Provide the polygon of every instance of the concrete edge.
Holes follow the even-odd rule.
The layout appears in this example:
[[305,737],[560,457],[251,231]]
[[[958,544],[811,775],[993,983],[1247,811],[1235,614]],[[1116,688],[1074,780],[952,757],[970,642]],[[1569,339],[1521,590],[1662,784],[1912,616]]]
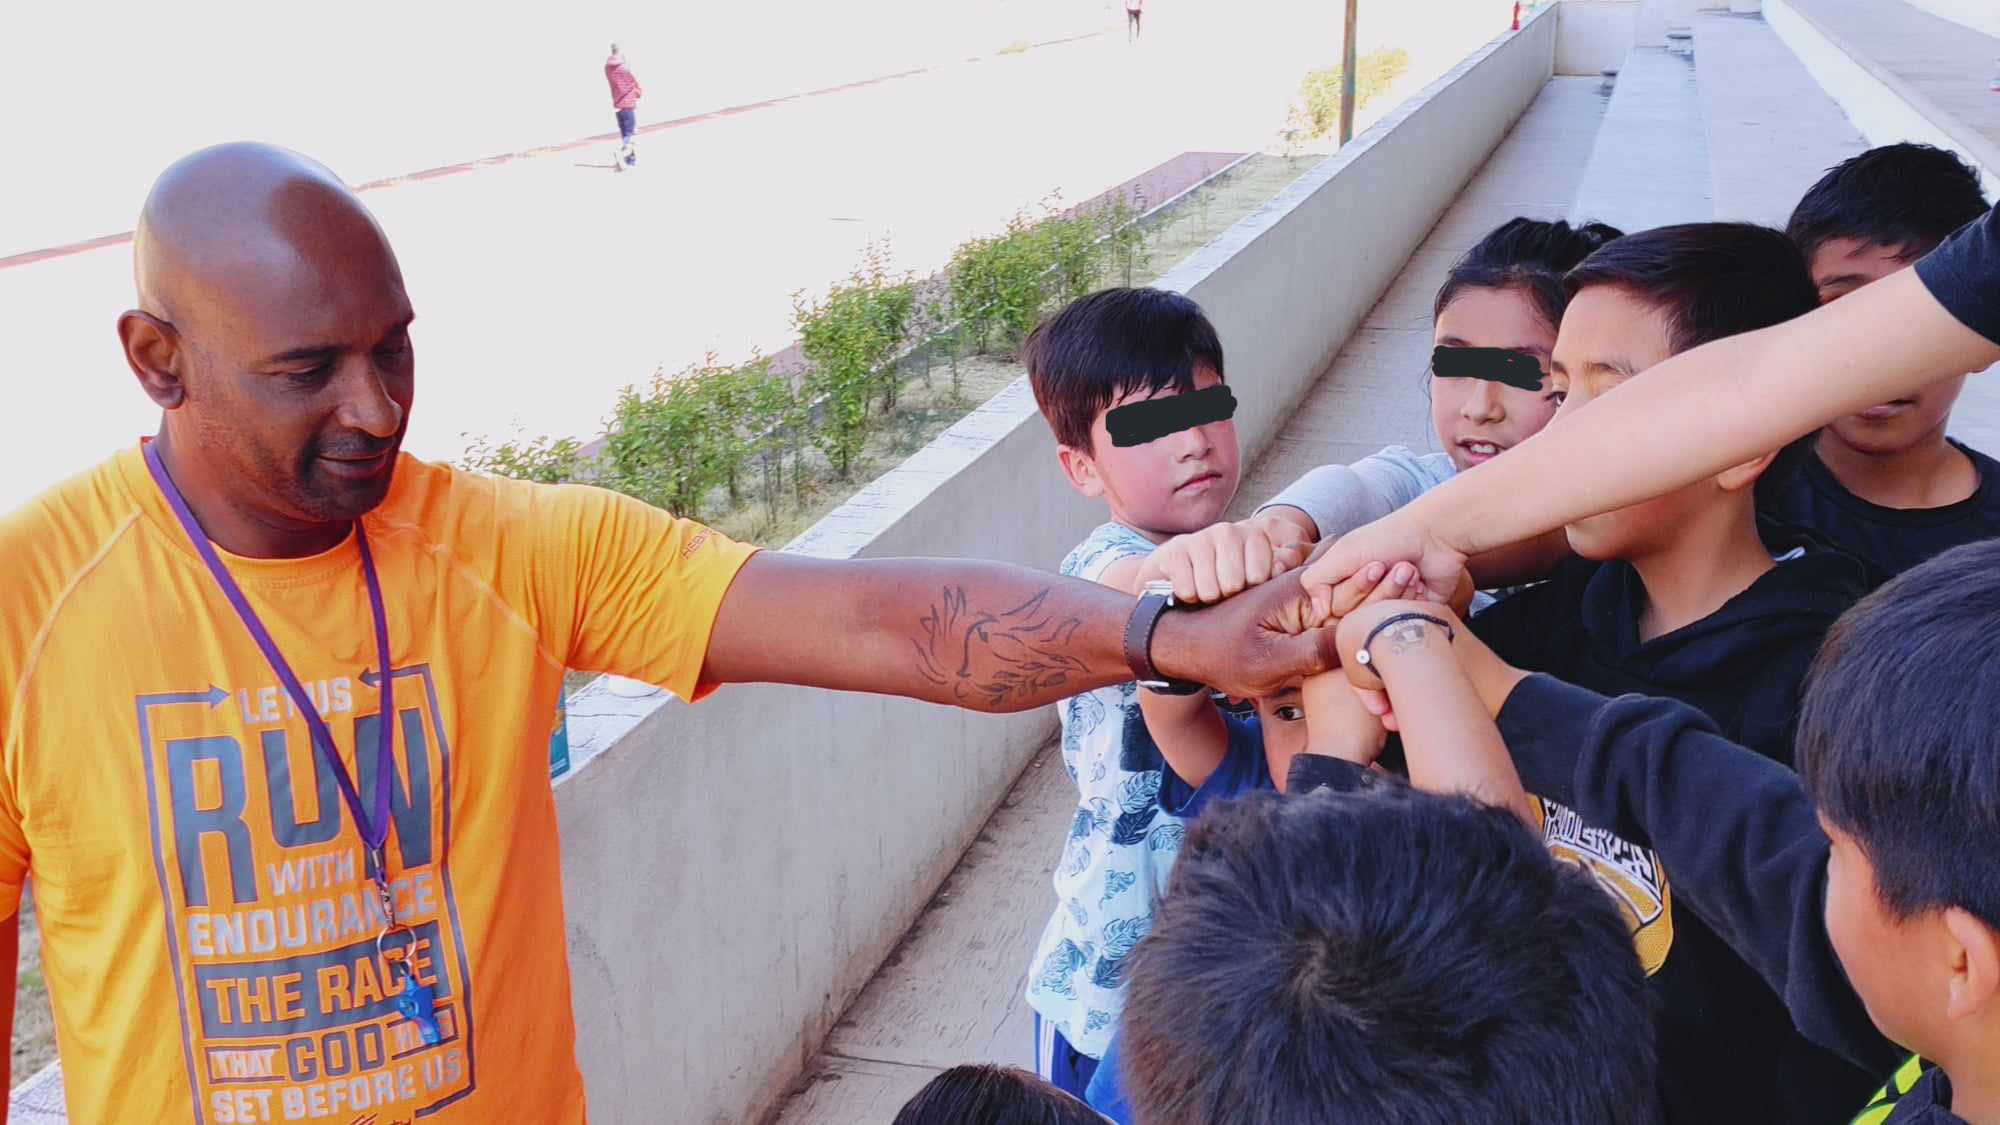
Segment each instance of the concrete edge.
[[[1764,0],[1764,18],[1825,92],[1838,104],[1872,146],[1903,140],[1922,141],[1955,151],[1980,169],[1987,191],[2000,193],[2000,147],[1809,14],[1786,0]],[[1899,104],[1902,111],[1879,103],[1885,95]]]

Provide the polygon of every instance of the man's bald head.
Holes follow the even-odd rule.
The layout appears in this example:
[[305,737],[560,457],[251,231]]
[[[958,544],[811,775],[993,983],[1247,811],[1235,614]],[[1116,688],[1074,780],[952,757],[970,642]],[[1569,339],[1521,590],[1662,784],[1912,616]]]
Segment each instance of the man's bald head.
[[356,196],[326,166],[289,150],[263,144],[237,143],[205,148],[174,163],[156,181],[144,202],[134,239],[135,278],[141,308],[170,320],[189,301],[216,297],[203,291],[270,279],[315,256],[373,251],[401,279],[386,237]]
[[385,496],[414,387],[407,331],[412,314],[398,263],[384,233],[356,196],[327,168],[290,150],[255,143],[206,148],[177,162],[161,175],[146,199],[133,243],[139,308],[122,316],[119,328],[129,361],[148,394],[168,412],[163,428],[174,469],[192,504],[207,478],[224,503],[252,511],[264,523],[330,536]]

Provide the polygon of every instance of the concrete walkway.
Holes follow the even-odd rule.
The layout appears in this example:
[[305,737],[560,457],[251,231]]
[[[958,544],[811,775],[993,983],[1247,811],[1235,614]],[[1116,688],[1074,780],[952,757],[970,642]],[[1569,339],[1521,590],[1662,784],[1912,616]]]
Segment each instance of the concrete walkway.
[[[1431,340],[1431,304],[1444,268],[1479,236],[1514,215],[1605,219],[1628,229],[1715,217],[1781,223],[1803,190],[1827,167],[1863,148],[1860,135],[1760,19],[1705,13],[1697,18],[1694,60],[1656,49],[1634,50],[1608,98],[1595,78],[1553,79],[1296,409],[1295,417],[1249,469],[1230,516],[1239,518],[1315,464],[1352,461],[1392,442],[1433,450],[1423,376]],[[1024,971],[1050,906],[1049,879],[1075,796],[1052,745],[1029,769],[919,923],[845,1016],[778,1119],[784,1125],[888,1121],[908,1096],[944,1068],[971,1060],[1031,1065],[1030,1014],[1022,998]],[[1983,448],[2000,448],[2000,379],[1971,379],[1952,421],[1953,433]]]
[[1801,13],[1844,42],[1843,46],[1864,65],[1885,73],[1981,137],[1990,148],[2000,149],[2000,95],[1989,88],[2000,61],[2000,39],[1898,0],[1788,0]]

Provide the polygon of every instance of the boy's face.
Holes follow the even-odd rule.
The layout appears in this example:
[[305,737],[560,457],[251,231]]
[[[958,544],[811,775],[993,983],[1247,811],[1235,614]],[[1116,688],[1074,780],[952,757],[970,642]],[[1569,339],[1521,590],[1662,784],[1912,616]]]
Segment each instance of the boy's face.
[[[1551,366],[1552,382],[1567,395],[1552,424],[1560,424],[1582,406],[1621,383],[1671,356],[1669,325],[1662,310],[1615,286],[1591,286],[1578,292],[1567,307],[1555,346]],[[1684,517],[1713,492],[1713,483],[1703,480],[1648,501],[1567,524],[1567,541],[1580,556],[1593,559],[1632,558],[1671,542]]]
[[1935,1025],[1946,1007],[1929,947],[1937,940],[1932,924],[1921,918],[1898,921],[1881,902],[1870,863],[1853,838],[1822,819],[1821,826],[1831,842],[1825,912],[1827,934],[1850,981],[1877,1027],[1894,1042],[1920,1053],[1936,1046]]
[[[1137,391],[1115,400],[1093,421],[1091,450],[1061,447],[1058,452],[1067,477],[1083,496],[1105,499],[1114,519],[1140,530],[1164,537],[1201,530],[1221,519],[1239,484],[1239,454],[1233,419],[1209,423],[1164,436],[1144,444],[1121,447],[1112,444],[1104,416],[1121,405],[1180,393],[1169,389],[1161,391]],[[1207,389],[1221,381],[1212,370],[1201,366],[1195,373],[1195,390]]]
[[1432,426],[1455,467],[1462,471],[1492,458],[1540,431],[1555,414],[1563,395],[1552,390],[1546,372],[1556,335],[1525,292],[1517,289],[1471,288],[1454,299],[1436,318],[1434,344],[1444,347],[1504,348],[1534,356],[1545,371],[1541,388],[1529,391],[1494,380],[1471,378],[1431,378]]
[[[1948,378],[1912,394],[1836,420],[1828,428],[1834,439],[1863,454],[1886,457],[1914,448],[1942,431],[1963,386],[1965,374]],[[1909,266],[1903,246],[1887,246],[1851,238],[1837,238],[1822,244],[1812,256],[1811,272],[1822,305]]]
[[1259,718],[1267,763],[1277,786],[1282,792],[1292,759],[1308,748],[1307,725],[1300,683],[1294,682],[1275,695],[1255,698],[1253,702]]

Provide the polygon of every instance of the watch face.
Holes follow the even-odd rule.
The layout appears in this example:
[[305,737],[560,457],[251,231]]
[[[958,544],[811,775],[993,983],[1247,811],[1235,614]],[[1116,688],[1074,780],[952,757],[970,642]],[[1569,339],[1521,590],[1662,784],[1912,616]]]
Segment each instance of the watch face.
[[1173,601],[1174,588],[1171,581],[1157,579],[1146,582],[1142,588],[1142,595],[1162,595],[1168,598],[1169,602]]

